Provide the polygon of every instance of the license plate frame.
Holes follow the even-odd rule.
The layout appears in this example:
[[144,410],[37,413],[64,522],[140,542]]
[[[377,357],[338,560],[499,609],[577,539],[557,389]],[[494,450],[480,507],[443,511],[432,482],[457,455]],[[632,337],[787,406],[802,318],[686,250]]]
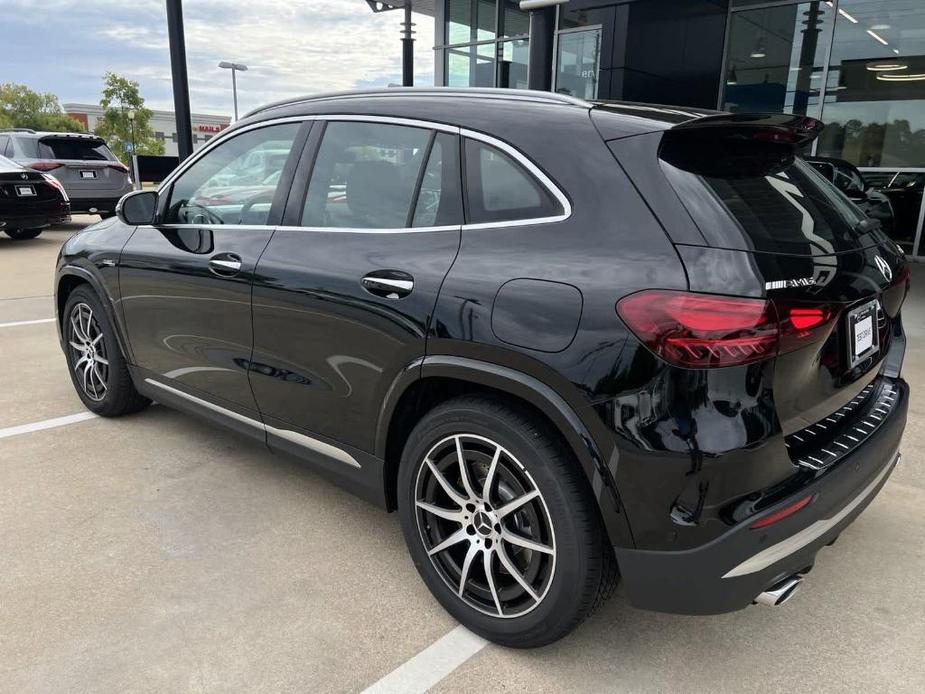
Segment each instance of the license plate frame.
[[37,194],[34,186],[30,185],[16,185],[15,187],[16,193],[18,197],[35,197]]
[[879,300],[875,299],[853,309],[848,312],[846,319],[849,367],[853,368],[870,357],[878,353],[880,349],[878,323]]
[[81,179],[81,180],[96,179],[97,177],[97,172],[94,170],[80,170],[79,174]]

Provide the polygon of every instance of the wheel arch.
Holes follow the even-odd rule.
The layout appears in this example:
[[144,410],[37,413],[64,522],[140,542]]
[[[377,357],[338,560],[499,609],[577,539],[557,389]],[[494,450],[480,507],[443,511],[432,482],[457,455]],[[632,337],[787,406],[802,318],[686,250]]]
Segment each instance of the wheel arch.
[[60,341],[63,347],[64,335],[63,326],[65,306],[71,293],[80,286],[84,285],[88,286],[95,292],[101,303],[113,328],[123,355],[128,356],[127,344],[122,331],[122,323],[117,318],[116,312],[109,294],[105,290],[102,280],[93,271],[78,265],[69,264],[60,268],[58,272],[55,290],[56,322]]
[[608,463],[615,451],[602,451],[586,425],[571,406],[553,389],[534,377],[508,367],[463,357],[434,355],[424,358],[402,373],[389,390],[379,418],[376,435],[376,456],[385,461],[383,472],[387,507],[393,511],[397,506],[397,479],[402,449],[413,427],[425,413],[443,402],[459,395],[478,394],[503,397],[514,404],[522,406],[549,424],[551,429],[574,455],[582,469],[596,500],[612,544],[633,547],[630,531]]

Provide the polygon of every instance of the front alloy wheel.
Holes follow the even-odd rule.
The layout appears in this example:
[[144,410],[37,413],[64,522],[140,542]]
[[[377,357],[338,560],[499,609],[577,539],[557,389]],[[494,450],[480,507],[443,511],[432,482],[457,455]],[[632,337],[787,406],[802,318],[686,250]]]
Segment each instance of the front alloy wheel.
[[76,391],[85,406],[94,413],[108,417],[124,415],[144,409],[150,402],[135,389],[113,327],[98,296],[89,285],[81,284],[74,288],[68,296],[62,314],[61,331],[64,341],[64,350],[72,381]]
[[518,617],[534,609],[544,598],[554,577],[556,557],[554,529],[544,499],[529,473],[511,453],[495,441],[475,434],[459,434],[444,438],[431,448],[419,469],[416,487],[417,522],[423,544],[433,566],[458,597],[476,610],[492,616],[505,618]]
[[76,377],[76,382],[81,388],[85,396],[96,402],[102,401],[108,391],[109,366],[103,332],[92,308],[83,302],[74,304],[68,317],[67,332],[67,340],[71,355],[72,369]]

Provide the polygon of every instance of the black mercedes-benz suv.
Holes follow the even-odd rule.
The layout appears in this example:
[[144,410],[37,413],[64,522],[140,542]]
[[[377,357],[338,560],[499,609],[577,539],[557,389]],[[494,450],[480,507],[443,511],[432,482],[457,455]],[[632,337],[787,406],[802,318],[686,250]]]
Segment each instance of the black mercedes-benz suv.
[[822,128],[816,119],[782,114],[730,114],[626,103],[592,103],[542,92],[425,89],[327,95],[275,104],[249,114],[179,167],[158,190],[123,197],[117,215],[70,238],[58,259],[56,292],[61,340],[77,392],[90,410],[108,417],[141,410],[152,400],[201,415],[305,460],[334,480],[388,510],[397,510],[414,564],[437,600],[464,625],[499,643],[526,648],[559,639],[604,600],[622,576],[628,600],[640,607],[694,615],[787,601],[817,556],[870,503],[897,463],[909,391],[900,374],[905,344],[900,309],[908,290],[908,266],[896,244],[797,154]]

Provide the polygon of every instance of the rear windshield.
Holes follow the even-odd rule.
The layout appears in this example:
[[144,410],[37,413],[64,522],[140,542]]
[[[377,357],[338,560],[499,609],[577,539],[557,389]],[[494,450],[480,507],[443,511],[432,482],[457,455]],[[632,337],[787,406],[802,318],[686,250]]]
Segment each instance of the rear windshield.
[[709,244],[714,246],[777,253],[808,255],[823,255],[856,249],[877,242],[872,238],[863,238],[872,228],[867,225],[859,226],[865,215],[827,179],[786,145],[699,136],[678,133],[679,137],[667,133],[659,153],[662,168]]
[[50,159],[94,161],[113,161],[114,158],[106,144],[99,140],[81,139],[43,138],[39,145],[42,158]]

